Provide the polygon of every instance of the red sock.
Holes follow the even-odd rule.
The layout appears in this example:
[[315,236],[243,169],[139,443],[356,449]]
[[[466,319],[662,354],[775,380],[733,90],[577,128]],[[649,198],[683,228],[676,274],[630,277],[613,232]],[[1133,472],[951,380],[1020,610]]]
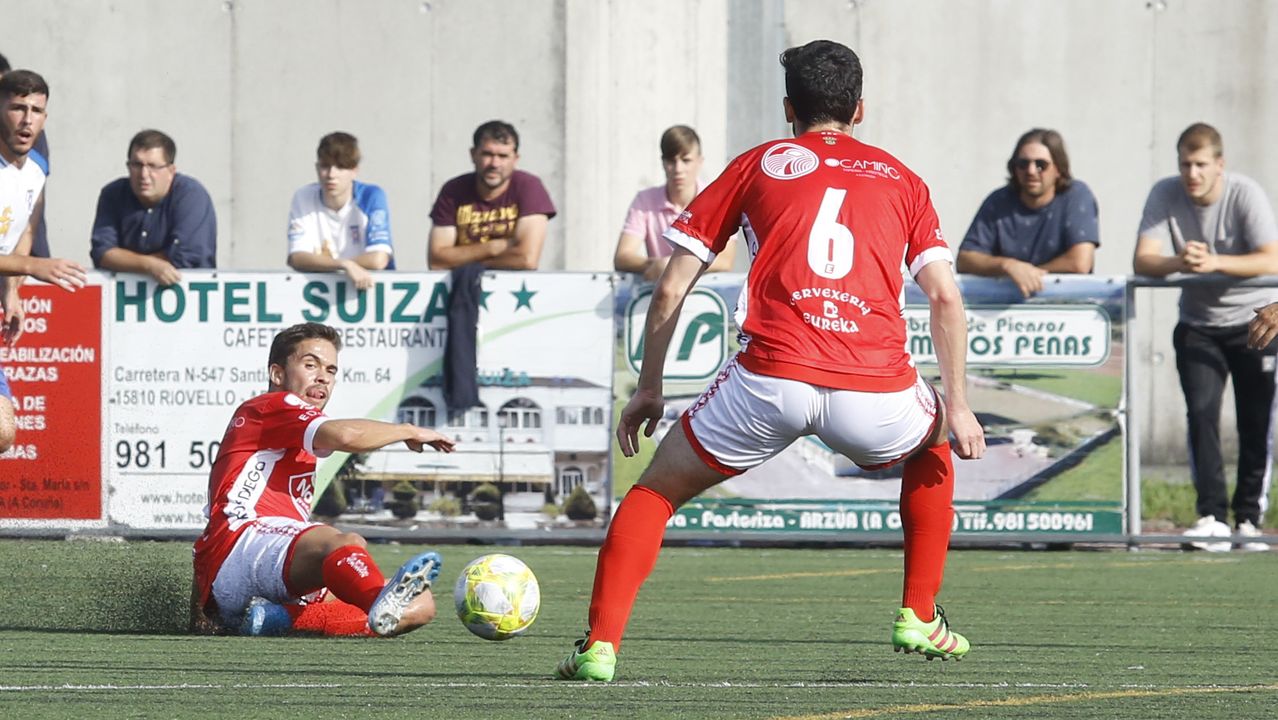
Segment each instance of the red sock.
[[332,552],[323,560],[322,575],[325,585],[338,599],[355,606],[367,613],[372,604],[385,585],[385,579],[371,557],[365,549],[356,545],[346,545]]
[[900,505],[904,536],[905,573],[902,606],[911,608],[921,621],[930,622],[934,617],[935,597],[941,587],[954,514],[953,507],[954,474],[950,443],[946,442],[929,448],[905,462],[903,476]]
[[618,650],[639,589],[653,569],[659,553],[666,523],[675,512],[669,500],[659,493],[645,486],[633,486],[623,499],[610,523],[604,543],[599,552],[589,614],[589,640],[610,642]]
[[298,632],[320,634],[326,636],[373,636],[368,627],[368,615],[358,607],[338,600],[303,605],[288,605],[284,606],[293,620],[293,631]]

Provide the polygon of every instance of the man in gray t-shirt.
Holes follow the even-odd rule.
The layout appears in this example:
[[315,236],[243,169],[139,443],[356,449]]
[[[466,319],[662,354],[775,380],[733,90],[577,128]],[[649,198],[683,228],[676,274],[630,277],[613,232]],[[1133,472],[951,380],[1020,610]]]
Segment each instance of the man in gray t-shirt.
[[[1179,375],[1187,406],[1191,469],[1197,493],[1198,522],[1185,535],[1197,537],[1228,537],[1226,484],[1219,432],[1220,406],[1226,379],[1233,380],[1239,443],[1238,477],[1232,507],[1239,536],[1258,535],[1266,505],[1271,462],[1270,423],[1275,397],[1275,348],[1248,348],[1248,323],[1259,307],[1278,299],[1277,289],[1238,287],[1227,279],[1278,274],[1278,223],[1264,191],[1252,179],[1224,171],[1223,144],[1217,130],[1201,122],[1184,130],[1177,143],[1180,176],[1161,180],[1152,187],[1143,212],[1133,263],[1135,273],[1160,277],[1178,273],[1220,275],[1221,282],[1183,287],[1178,324],[1173,337]],[[1207,550],[1229,550],[1229,541],[1194,543]],[[1267,544],[1243,542],[1244,549],[1267,549]],[[1169,243],[1175,254],[1162,254]]]

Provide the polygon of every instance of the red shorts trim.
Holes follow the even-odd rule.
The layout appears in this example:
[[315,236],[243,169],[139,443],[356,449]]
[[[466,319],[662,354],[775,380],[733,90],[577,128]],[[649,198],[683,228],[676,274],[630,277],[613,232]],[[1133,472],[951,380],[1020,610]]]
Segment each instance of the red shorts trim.
[[707,451],[697,439],[691,427],[691,417],[686,411],[681,417],[681,425],[690,445],[694,451],[709,468],[723,474],[730,476],[740,475],[746,470],[731,467],[724,464]]

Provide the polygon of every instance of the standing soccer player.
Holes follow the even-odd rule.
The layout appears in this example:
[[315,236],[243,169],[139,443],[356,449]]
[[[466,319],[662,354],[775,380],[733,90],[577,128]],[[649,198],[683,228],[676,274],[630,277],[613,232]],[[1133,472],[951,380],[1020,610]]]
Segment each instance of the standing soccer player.
[[[436,613],[430,586],[439,573],[441,557],[433,552],[422,553],[405,563],[388,583],[367,551],[363,537],[308,520],[317,459],[335,451],[368,452],[402,441],[416,453],[428,446],[450,453],[455,443],[431,429],[362,419],[332,419],[322,414],[338,377],[337,355],[342,342],[336,329],[316,323],[301,323],[283,331],[274,338],[269,357],[269,392],[246,401],[234,412],[210,475],[208,525],[194,547],[196,617],[248,634],[279,634],[292,630],[332,635],[399,635],[429,622]],[[330,592],[336,601],[320,602]]]
[[[967,403],[965,381],[966,315],[927,186],[895,157],[852,138],[852,129],[863,118],[860,59],[848,48],[830,41],[816,41],[781,54],[786,76],[785,113],[796,139],[768,142],[740,156],[692,202],[664,237],[677,247],[654,292],[647,319],[644,360],[637,390],[621,416],[616,436],[626,457],[636,454],[640,426],[650,437],[664,409],[662,382],[664,360],[684,297],[739,226],[744,229],[752,263],[737,312],[742,348],[664,439],[644,474],[619,505],[599,554],[589,614],[589,633],[557,668],[559,678],[611,681],[621,640],[639,589],[656,562],[666,523],[676,507],[709,488],[768,460],[800,437],[811,433],[867,470],[904,462],[901,501],[905,556],[904,597],[891,633],[894,648],[944,659],[962,657],[970,650],[967,640],[951,630],[934,600],[941,584],[951,528],[954,476],[948,432],[953,432],[960,458],[980,458],[985,448],[983,431]],[[905,348],[903,269],[908,269],[928,297],[932,332],[945,392],[943,403],[916,371]]]

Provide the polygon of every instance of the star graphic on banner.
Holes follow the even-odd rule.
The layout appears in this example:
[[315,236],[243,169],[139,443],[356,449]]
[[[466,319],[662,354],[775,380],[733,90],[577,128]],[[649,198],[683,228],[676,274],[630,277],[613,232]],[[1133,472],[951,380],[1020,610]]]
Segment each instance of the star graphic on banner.
[[487,300],[492,293],[492,291],[488,291],[481,288],[479,304],[483,309],[487,311],[488,309],[486,304]]
[[515,308],[516,311],[522,307],[526,307],[531,311],[531,300],[536,291],[529,291],[526,286],[526,281],[522,281],[520,291],[511,291],[517,301]]

